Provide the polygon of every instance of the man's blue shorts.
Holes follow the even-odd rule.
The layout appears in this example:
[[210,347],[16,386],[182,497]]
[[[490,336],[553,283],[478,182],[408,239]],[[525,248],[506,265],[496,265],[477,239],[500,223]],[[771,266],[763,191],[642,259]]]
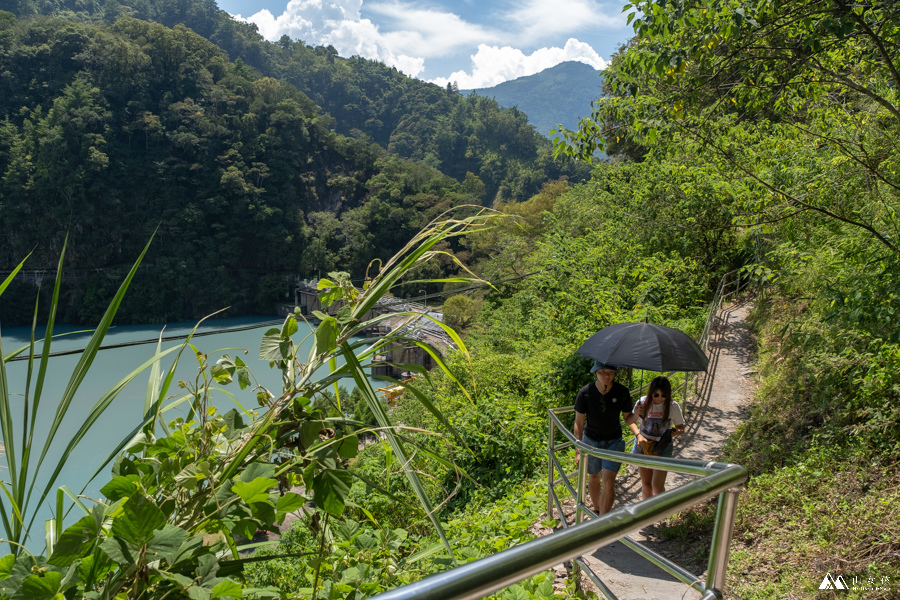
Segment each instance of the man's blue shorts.
[[[625,443],[623,438],[619,438],[611,440],[597,441],[583,434],[582,441],[585,444],[599,449],[624,452],[625,448]],[[595,474],[600,473],[601,469],[612,471],[618,473],[621,463],[606,459],[602,459],[598,457],[589,456],[588,465],[588,474]]]

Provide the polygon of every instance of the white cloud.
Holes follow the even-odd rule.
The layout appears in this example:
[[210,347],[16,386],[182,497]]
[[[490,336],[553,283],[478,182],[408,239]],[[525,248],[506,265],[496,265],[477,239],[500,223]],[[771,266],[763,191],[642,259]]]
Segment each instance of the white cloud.
[[[623,20],[620,14],[607,14],[603,7],[593,0],[557,0],[550,2],[543,0],[527,0],[508,13],[507,18],[512,22],[516,23],[519,34],[519,39],[528,40],[552,38],[562,34],[571,34],[580,30],[602,28],[622,28]],[[614,10],[621,11],[620,5],[616,5]]]
[[605,69],[608,63],[596,53],[589,44],[570,38],[564,48],[552,47],[538,49],[528,56],[519,49],[508,46],[501,47],[479,44],[477,53],[471,56],[472,72],[458,71],[445,78],[436,78],[430,81],[442,86],[450,82],[456,82],[460,89],[472,89],[490,87],[506,81],[533,74],[567,61],[576,61],[588,64],[599,70]]
[[[581,61],[600,69],[606,68],[606,63],[588,44],[571,37],[563,48],[551,46],[554,40],[580,29],[621,28],[623,19],[606,15],[597,0],[524,0],[508,13],[493,13],[490,26],[470,22],[447,10],[401,0],[366,0],[366,13],[377,21],[360,16],[364,0],[290,0],[281,15],[276,16],[264,9],[242,20],[255,23],[264,38],[274,42],[284,35],[311,45],[333,45],[341,56],[357,55],[381,61],[415,77],[423,73],[427,59],[450,60],[463,57],[477,47],[477,52],[471,56],[472,73],[459,70],[448,77],[431,80],[442,85],[455,80],[462,89],[488,87],[507,80],[536,73],[567,60]],[[519,48],[532,49],[543,45],[547,46],[526,54]]]
[[368,19],[362,19],[360,15],[362,0],[290,0],[282,14],[276,17],[269,10],[264,9],[246,18],[239,15],[233,15],[238,19],[256,24],[261,35],[269,41],[275,41],[286,35],[293,39],[299,39],[310,45],[333,45],[341,56],[358,55],[394,66],[410,76],[417,76],[424,68],[424,58],[403,53],[402,46],[391,41],[391,34],[384,36],[377,26]]
[[369,11],[382,17],[379,21],[392,31],[383,35],[385,40],[397,51],[420,54],[426,57],[440,57],[463,48],[469,48],[483,42],[500,40],[502,34],[495,30],[465,21],[454,13],[437,10],[418,8],[412,5],[390,2],[367,5]]

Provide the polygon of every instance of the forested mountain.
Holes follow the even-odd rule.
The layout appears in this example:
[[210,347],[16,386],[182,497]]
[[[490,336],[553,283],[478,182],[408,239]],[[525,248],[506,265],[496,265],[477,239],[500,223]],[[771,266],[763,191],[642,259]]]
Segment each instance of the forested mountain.
[[504,82],[492,87],[460,91],[464,96],[474,92],[479,96],[495,99],[501,107],[516,107],[527,114],[530,122],[540,134],[547,135],[561,125],[568,129],[575,129],[580,119],[591,114],[591,102],[602,95],[603,74],[584,62],[567,61],[533,75],[521,77],[514,80]]
[[[454,204],[490,204],[496,199],[524,199],[548,179],[588,171],[562,167],[551,159],[549,144],[527,124],[525,116],[486,99],[468,99],[368,60],[336,58],[333,49],[307,47],[301,42],[265,43],[251,26],[234,22],[211,2],[74,4],[19,2],[15,7],[21,18],[2,12],[0,33],[0,224],[6,233],[0,243],[0,269],[10,269],[34,249],[29,268],[52,268],[68,232],[67,264],[72,268],[65,320],[91,320],[126,266],[158,227],[148,266],[136,282],[139,290],[121,310],[122,318],[140,321],[193,318],[230,304],[235,312],[270,309],[278,295],[288,291],[285,274],[309,276],[339,268],[361,278],[370,260],[391,256],[428,220]],[[30,313],[29,291],[23,288],[21,295],[7,293],[2,307],[4,322],[11,323]]]
[[584,180],[587,169],[552,163],[549,146],[527,123],[527,117],[516,111],[501,109],[494,101],[462,98],[452,91],[404,75],[395,68],[359,57],[341,58],[333,47],[312,47],[284,36],[276,43],[265,42],[254,25],[235,21],[211,0],[115,0],[86,2],[67,0],[17,0],[13,12],[21,17],[52,14],[85,22],[111,22],[124,15],[173,27],[181,23],[221,47],[232,60],[239,60],[264,74],[294,85],[335,119],[335,131],[352,136],[364,135],[399,156],[422,161],[461,181],[469,171],[483,179],[488,204],[496,198],[523,200],[537,191],[544,180],[564,175]]

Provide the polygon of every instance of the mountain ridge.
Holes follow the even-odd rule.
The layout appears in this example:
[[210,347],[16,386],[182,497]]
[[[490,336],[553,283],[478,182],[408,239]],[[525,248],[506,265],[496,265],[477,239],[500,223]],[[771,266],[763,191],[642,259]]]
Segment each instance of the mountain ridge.
[[474,94],[493,99],[502,107],[516,107],[526,114],[538,133],[546,136],[560,125],[569,129],[575,129],[581,117],[590,115],[592,101],[602,95],[603,73],[582,62],[567,61],[537,73],[501,83],[493,87],[459,91],[464,95]]

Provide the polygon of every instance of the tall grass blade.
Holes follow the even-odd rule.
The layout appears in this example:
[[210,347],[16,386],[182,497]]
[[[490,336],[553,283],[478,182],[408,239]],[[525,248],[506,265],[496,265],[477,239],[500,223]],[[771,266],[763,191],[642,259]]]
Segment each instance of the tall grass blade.
[[[125,293],[149,247],[149,241],[112,301],[77,365],[58,404],[37,464],[31,469],[31,456],[34,445],[33,437],[47,374],[56,315],[59,305],[61,277],[66,245],[61,252],[34,388],[33,398],[29,401],[29,394],[34,366],[34,354],[37,307],[32,327],[23,428],[21,433],[22,453],[17,457],[14,448],[14,431],[9,395],[8,379],[2,349],[0,345],[0,427],[7,452],[7,461],[10,471],[10,487],[3,490],[12,506],[3,508],[3,522],[6,529],[7,539],[14,554],[19,554],[41,505],[53,489],[59,474],[72,452],[71,448],[67,449],[50,479],[46,482],[38,505],[32,507],[31,502],[42,465],[67,413],[75,393],[92,363]],[[15,516],[11,519],[6,516],[10,514]]]
[[0,285],[0,296],[4,292],[22,268],[29,257],[30,257],[31,253],[29,253],[10,273],[4,280]]
[[456,562],[455,556],[444,531],[436,515],[427,492],[415,472],[410,466],[410,459],[401,442],[393,432],[391,421],[377,397],[369,382],[361,365],[348,345],[344,343],[342,347],[344,359],[351,367],[350,371],[358,387],[366,400],[369,407],[378,422],[384,429],[387,439],[393,452],[402,461],[404,473],[427,515],[452,559]]
[[[50,482],[55,482],[77,446],[122,390],[141,373],[151,366],[158,363],[166,356],[176,351],[180,347],[174,347],[156,354],[130,373],[104,394],[92,408],[80,427],[70,438],[50,478]],[[145,428],[147,423],[155,421],[155,415],[145,416],[143,422],[127,436],[121,439],[117,445],[98,466],[93,475],[83,484],[82,493],[86,487],[133,438],[135,434]],[[52,485],[48,485],[42,494],[37,505],[41,506],[52,489]],[[28,525],[32,525],[38,513],[34,513]]]

